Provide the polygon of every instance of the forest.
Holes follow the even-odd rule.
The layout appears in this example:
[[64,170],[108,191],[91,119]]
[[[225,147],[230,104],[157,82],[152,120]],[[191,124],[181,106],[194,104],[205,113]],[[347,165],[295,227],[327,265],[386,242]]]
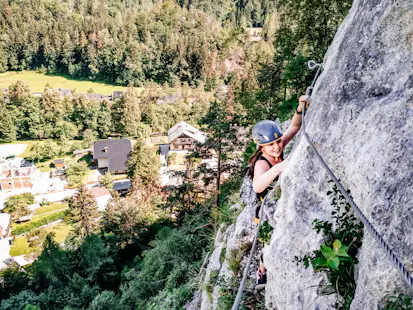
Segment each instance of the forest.
[[[182,309],[199,287],[198,273],[207,252],[211,249],[217,227],[233,223],[237,216],[229,207],[237,201],[242,168],[254,145],[239,139],[236,129],[245,128],[246,135],[251,124],[263,119],[288,119],[296,108],[298,96],[304,92],[312,77],[305,64],[309,59],[321,61],[337,29],[351,6],[351,1],[340,0],[220,1],[198,1],[72,0],[60,1],[52,0],[30,1],[2,0],[0,11],[0,71],[15,70],[38,70],[45,73],[66,75],[76,79],[98,80],[128,86],[125,96],[113,102],[88,100],[83,94],[77,93],[71,98],[62,98],[48,87],[41,98],[34,98],[26,84],[18,83],[10,87],[8,95],[0,98],[0,140],[11,141],[18,139],[53,140],[63,145],[69,140],[90,140],[107,137],[114,133],[123,137],[144,138],[154,131],[164,132],[181,119],[200,127],[209,135],[205,145],[188,160],[188,170],[180,174],[187,181],[178,186],[161,189],[156,181],[155,156],[141,141],[135,145],[127,168],[134,185],[127,199],[114,201],[113,207],[108,207],[99,222],[89,221],[94,216],[87,196],[80,188],[69,208],[71,219],[79,228],[63,248],[49,235],[44,237],[42,253],[32,265],[24,269],[14,265],[1,271],[0,295],[1,309],[66,309]],[[220,157],[219,171],[191,165],[206,152],[212,151]],[[175,102],[161,104],[158,100],[171,93],[181,94]],[[261,28],[259,41],[251,40],[250,27]],[[223,172],[231,176],[224,182],[219,181]],[[236,160],[230,155],[239,152],[244,154]],[[140,93],[133,86],[141,86],[145,89]],[[79,209],[87,216],[79,217]],[[236,292],[232,291],[229,295],[232,299]],[[211,186],[217,190],[207,191]]]

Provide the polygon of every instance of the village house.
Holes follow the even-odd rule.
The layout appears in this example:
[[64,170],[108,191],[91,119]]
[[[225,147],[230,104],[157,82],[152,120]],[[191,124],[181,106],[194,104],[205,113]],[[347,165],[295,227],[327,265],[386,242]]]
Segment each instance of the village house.
[[117,99],[120,99],[122,97],[123,93],[123,91],[114,91],[112,94],[112,99],[111,97],[112,101],[113,101]]
[[7,190],[27,188],[32,188],[35,169],[35,165],[22,163],[22,161],[18,159],[14,159],[16,160],[11,160],[1,163],[0,168],[0,190]]
[[0,270],[8,265],[4,262],[11,258],[9,252],[10,254],[10,249],[11,245],[10,240],[11,240],[10,233],[10,218],[11,218],[10,214],[2,213],[0,213]]
[[88,154],[93,152],[93,148],[86,148],[88,149],[75,150],[72,152],[75,158],[78,159],[79,159]]
[[132,150],[132,141],[128,139],[121,139],[115,140],[109,139],[111,140],[100,140],[95,142],[93,148],[93,159],[97,161],[99,169],[104,169],[114,174],[121,174],[126,173],[127,168],[126,163]]
[[194,151],[196,147],[196,142],[204,143],[206,137],[204,133],[196,128],[188,124],[183,121],[181,121],[173,127],[168,131],[168,142],[170,151],[179,150]]
[[98,209],[98,211],[104,211],[106,207],[109,202],[112,198],[110,191],[105,187],[101,186],[96,186],[98,187],[93,187],[88,190],[88,191],[92,196],[96,202]]
[[65,169],[65,164],[63,159],[55,159],[53,162],[54,165],[56,169]]
[[162,186],[176,184],[177,180],[170,175],[169,171],[180,171],[186,169],[186,156],[191,153],[196,149],[198,143],[205,143],[206,135],[201,131],[183,121],[181,121],[168,131],[168,143],[163,143],[159,144],[160,164],[161,162],[160,175],[160,179]]
[[168,136],[164,135],[162,132],[153,132],[150,136],[150,138],[148,142],[151,144],[157,145],[164,144],[168,144]]
[[[56,88],[52,88],[52,91],[60,93],[59,94],[61,98],[66,97],[66,96],[70,98],[72,97],[72,90],[70,89]],[[42,97],[43,93],[36,92],[31,94],[34,96],[37,97]]]
[[94,100],[99,101],[103,100],[105,96],[104,96],[100,94],[85,94],[86,97],[90,100]]

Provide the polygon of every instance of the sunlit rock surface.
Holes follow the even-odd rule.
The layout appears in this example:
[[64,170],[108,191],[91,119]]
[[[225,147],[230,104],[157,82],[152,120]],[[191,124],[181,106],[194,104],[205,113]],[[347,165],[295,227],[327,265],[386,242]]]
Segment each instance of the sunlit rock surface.
[[[413,271],[413,79],[413,1],[384,1],[364,0],[354,2],[350,12],[338,31],[325,59],[324,72],[316,84],[307,120],[309,135],[322,156],[352,195],[355,201],[412,273]],[[268,309],[334,309],[336,296],[318,296],[317,290],[324,276],[294,262],[294,257],[303,255],[319,247],[321,236],[311,229],[314,218],[330,220],[332,208],[327,200],[328,178],[322,167],[314,157],[306,142],[302,138],[281,181],[282,194],[274,214],[276,225],[271,242],[264,255],[269,274],[269,280],[266,290],[266,304]],[[406,291],[407,287],[399,272],[395,269],[370,234],[366,231],[360,253],[360,263],[358,267],[356,295],[351,306],[352,310],[377,309],[386,295]]]

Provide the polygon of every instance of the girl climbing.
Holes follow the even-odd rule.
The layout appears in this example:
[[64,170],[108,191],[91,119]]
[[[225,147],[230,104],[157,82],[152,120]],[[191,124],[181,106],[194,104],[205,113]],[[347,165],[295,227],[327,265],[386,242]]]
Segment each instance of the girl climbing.
[[[278,125],[274,121],[266,120],[261,121],[254,125],[252,132],[253,139],[257,146],[257,150],[249,161],[249,174],[253,182],[253,188],[262,202],[265,196],[272,188],[271,184],[278,179],[279,175],[284,171],[288,163],[289,158],[283,159],[283,152],[284,148],[296,134],[300,130],[302,118],[302,111],[303,103],[308,101],[308,96],[304,95],[299,98],[299,104],[293,117],[290,125],[287,130],[283,133]],[[261,254],[260,263],[257,273],[257,280],[258,284],[262,284],[266,282],[266,273]],[[256,209],[255,222],[259,223],[259,208]]]

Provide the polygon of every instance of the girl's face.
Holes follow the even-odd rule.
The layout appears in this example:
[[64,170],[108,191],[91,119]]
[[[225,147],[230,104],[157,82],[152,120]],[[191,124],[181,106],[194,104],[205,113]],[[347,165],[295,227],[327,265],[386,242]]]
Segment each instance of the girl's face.
[[261,147],[263,152],[264,153],[268,155],[273,157],[278,158],[280,157],[284,147],[282,139],[278,139],[278,140],[271,144],[267,145]]

